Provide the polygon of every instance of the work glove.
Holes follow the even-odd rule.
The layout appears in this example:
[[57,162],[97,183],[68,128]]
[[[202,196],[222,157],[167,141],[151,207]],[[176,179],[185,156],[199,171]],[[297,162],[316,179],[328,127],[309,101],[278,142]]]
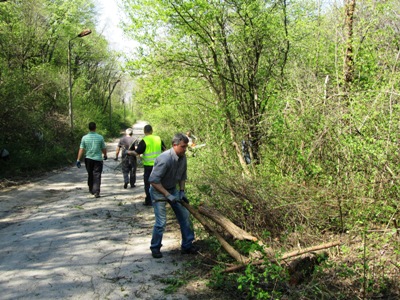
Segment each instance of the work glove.
[[79,168],[81,168],[81,163],[78,159],[78,161],[76,161],[76,166]]
[[174,204],[180,201],[174,196],[175,195],[169,194],[170,195],[166,196],[167,200],[170,204]]
[[107,160],[108,159],[107,155],[104,155],[103,160]]
[[179,199],[182,201],[187,202],[185,203],[189,204],[189,201],[186,196],[184,191],[180,191],[179,194]]

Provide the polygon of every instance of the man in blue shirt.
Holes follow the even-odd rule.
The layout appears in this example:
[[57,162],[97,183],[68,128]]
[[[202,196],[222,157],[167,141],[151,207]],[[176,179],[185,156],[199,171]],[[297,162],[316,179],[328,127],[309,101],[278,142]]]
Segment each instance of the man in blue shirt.
[[85,153],[85,165],[88,175],[88,180],[89,192],[95,196],[95,198],[99,198],[100,194],[101,176],[103,168],[103,159],[107,161],[107,151],[103,136],[96,133],[96,124],[93,122],[89,122],[89,128],[90,132],[82,137],[78,154],[76,165],[79,169],[81,166],[81,158]]
[[155,223],[153,231],[150,249],[154,258],[161,258],[163,254],[159,251],[162,245],[162,239],[166,224],[166,203],[168,202],[171,206],[179,223],[182,237],[181,250],[181,254],[195,254],[199,250],[192,244],[195,238],[190,219],[190,213],[181,203],[181,201],[187,201],[184,191],[187,178],[187,162],[185,153],[189,142],[188,137],[180,133],[175,135],[172,141],[172,148],[162,153],[155,159],[154,166],[149,179],[151,185],[150,189],[150,193],[154,209],[155,217]]

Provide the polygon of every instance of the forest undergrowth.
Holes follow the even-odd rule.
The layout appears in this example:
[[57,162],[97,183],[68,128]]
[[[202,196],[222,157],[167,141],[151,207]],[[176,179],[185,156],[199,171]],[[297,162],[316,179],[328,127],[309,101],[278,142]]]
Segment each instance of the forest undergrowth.
[[[201,236],[210,254],[203,262],[209,267],[211,261],[209,284],[216,290],[225,290],[226,294],[239,295],[243,299],[396,299],[400,296],[399,277],[400,232],[397,226],[398,207],[389,208],[380,201],[354,197],[343,195],[343,191],[324,186],[283,181],[278,182],[266,177],[248,178],[239,173],[225,171],[223,177],[217,167],[208,168],[195,160],[191,160],[194,169],[199,170],[191,178],[189,186],[196,204],[210,206],[228,218],[235,224],[258,238],[276,254],[273,261],[264,253],[261,265],[258,256],[256,264],[227,273],[226,268],[235,264],[234,260],[228,255],[214,237],[203,232]],[[284,253],[336,241],[341,243],[337,246],[308,253],[302,256],[284,260],[280,259]],[[241,254],[252,257],[256,251],[263,253],[263,249],[254,242],[236,241],[227,235],[226,237]]]

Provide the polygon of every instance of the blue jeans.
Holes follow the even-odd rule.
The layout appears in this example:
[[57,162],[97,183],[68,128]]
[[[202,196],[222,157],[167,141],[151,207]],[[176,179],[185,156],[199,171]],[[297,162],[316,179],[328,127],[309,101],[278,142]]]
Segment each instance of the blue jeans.
[[[155,216],[155,224],[153,230],[150,249],[153,250],[159,250],[162,245],[162,240],[163,234],[165,230],[167,219],[166,210],[166,206],[167,202],[164,196],[158,192],[151,186],[150,189],[150,193],[154,210]],[[171,205],[180,226],[181,234],[182,238],[181,247],[184,250],[190,249],[194,240],[194,232],[192,228],[192,224],[190,220],[190,213],[184,206],[179,203],[175,203]],[[179,196],[179,191],[174,190],[169,192],[178,198]],[[164,200],[162,201],[156,201],[158,200]]]

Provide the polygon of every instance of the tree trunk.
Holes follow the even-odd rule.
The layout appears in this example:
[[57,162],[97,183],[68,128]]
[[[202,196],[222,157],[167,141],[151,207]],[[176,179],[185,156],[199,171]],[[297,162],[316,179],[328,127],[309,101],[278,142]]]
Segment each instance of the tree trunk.
[[200,213],[206,216],[222,227],[235,239],[239,240],[243,240],[258,241],[258,238],[253,236],[247,232],[237,226],[224,216],[222,215],[217,211],[205,206],[200,206],[198,210]]
[[[226,269],[224,272],[231,272],[239,270],[247,266],[250,261],[250,259],[242,255],[233,248],[203,217],[202,214],[208,217],[221,226],[236,239],[243,240],[258,241],[263,246],[264,244],[258,239],[237,226],[225,217],[215,211],[213,211],[209,208],[202,206],[197,210],[185,202],[180,203],[204,226],[207,231],[215,236],[221,244],[224,249],[240,264]],[[314,252],[340,245],[342,241],[336,241],[332,242],[326,243],[299,250],[292,251],[282,255],[281,258],[283,260],[302,255],[310,252]],[[270,248],[265,248],[265,253],[270,261],[276,261],[274,258],[276,253]],[[263,263],[264,259],[252,261],[251,265],[259,265]]]
[[[341,245],[343,243],[340,241],[333,241],[335,242],[331,242],[322,244],[315,246],[309,247],[302,250],[297,250],[286,253],[282,255],[281,259],[283,260],[302,255],[310,252],[314,252],[325,249]],[[248,265],[246,264],[242,264],[236,266],[230,267],[225,269],[224,272],[232,272],[237,271],[246,267]],[[259,260],[251,263],[253,265],[258,265],[262,264],[265,260]],[[271,261],[275,261],[275,259],[271,259]]]
[[348,92],[349,88],[353,81],[354,77],[354,64],[353,41],[353,31],[354,13],[356,4],[356,0],[346,0],[345,11],[346,16],[345,23],[345,27],[347,31],[346,51],[344,65],[344,84],[345,92]]
[[236,225],[227,218],[221,214],[217,211],[205,206],[200,206],[198,210],[199,212],[212,220],[223,228],[228,233],[235,239],[240,240],[247,240],[255,242],[262,247],[265,254],[269,257],[274,257],[274,251],[270,248],[266,246],[263,242],[256,237],[250,234]]
[[199,212],[188,204],[182,201],[182,205],[189,210],[190,213],[204,226],[206,230],[215,236],[221,244],[224,249],[237,261],[242,264],[247,264],[249,260],[247,257],[243,256],[238,252],[227,242],[225,240],[209,223],[205,220]]

